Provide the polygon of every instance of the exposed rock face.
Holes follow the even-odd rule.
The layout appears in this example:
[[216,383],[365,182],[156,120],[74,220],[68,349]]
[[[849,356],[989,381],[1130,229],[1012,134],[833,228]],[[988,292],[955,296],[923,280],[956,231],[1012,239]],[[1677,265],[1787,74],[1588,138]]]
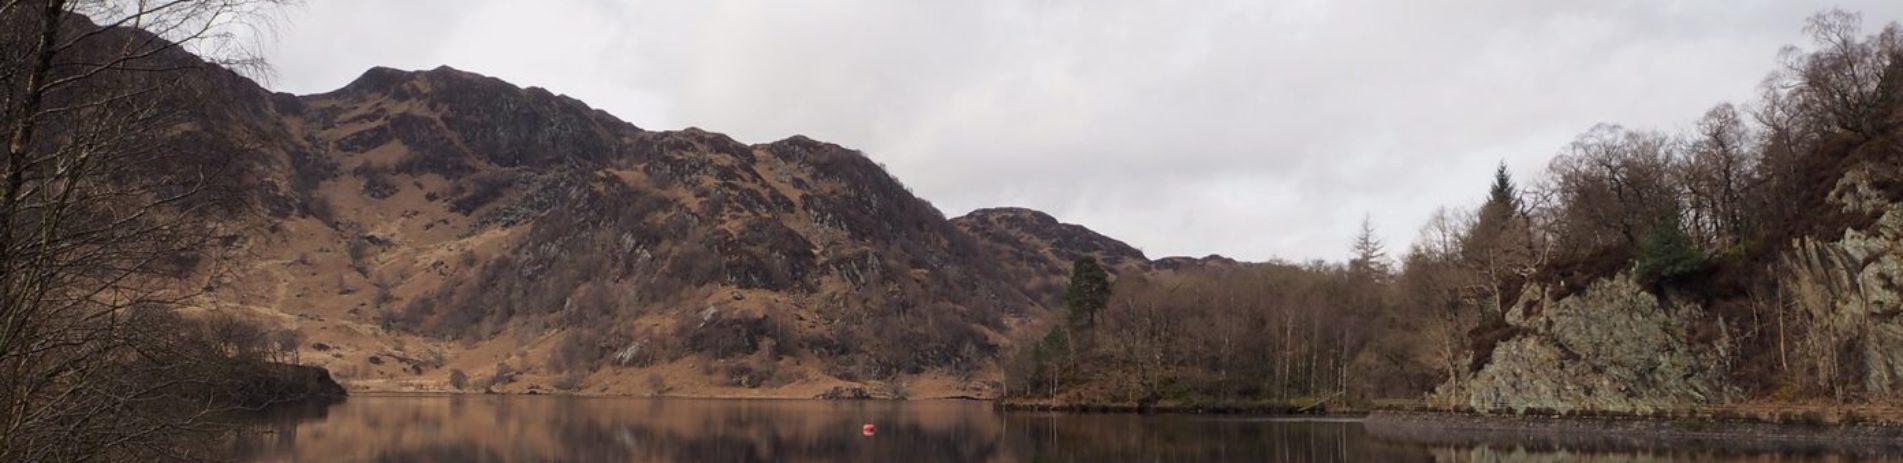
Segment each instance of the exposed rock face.
[[[1558,411],[1581,409],[1628,412],[1638,412],[1704,402],[1718,398],[1718,367],[1708,349],[1687,339],[1687,328],[1696,316],[1696,307],[1664,305],[1625,276],[1595,283],[1585,292],[1557,302],[1525,301],[1507,318],[1522,334],[1501,343],[1494,351],[1491,362],[1478,372],[1442,386],[1434,397],[1438,403],[1491,411],[1539,409]],[[1530,317],[1522,315],[1532,304],[1544,305],[1544,310]],[[1538,297],[1538,290],[1529,290],[1528,298]]]
[[1800,240],[1786,257],[1780,284],[1789,304],[1802,310],[1805,331],[1798,343],[1802,368],[1810,371],[1810,382],[1842,398],[1856,395],[1879,396],[1896,394],[1903,386],[1903,316],[1903,250],[1903,207],[1876,186],[1886,174],[1893,177],[1899,173],[1875,169],[1851,169],[1834,188],[1830,200],[1848,212],[1878,217],[1868,227],[1847,229],[1839,240],[1832,241]]

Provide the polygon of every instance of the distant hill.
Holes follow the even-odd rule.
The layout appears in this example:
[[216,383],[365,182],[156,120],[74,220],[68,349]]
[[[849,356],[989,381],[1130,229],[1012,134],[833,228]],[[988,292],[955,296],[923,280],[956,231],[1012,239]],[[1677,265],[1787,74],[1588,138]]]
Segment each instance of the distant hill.
[[995,395],[996,360],[1017,325],[1043,315],[1058,301],[1072,258],[1096,255],[1118,271],[1147,271],[1144,254],[1123,243],[1029,209],[984,209],[951,221],[860,152],[799,136],[754,146],[705,130],[656,131],[639,128],[569,97],[447,67],[419,72],[376,67],[337,91],[303,96],[273,93],[231,72],[207,66],[198,126],[190,132],[228,182],[217,198],[229,204],[230,245],[241,257],[199,306],[240,313],[299,330],[307,340],[303,359],[329,368],[352,387],[382,390],[446,390],[458,370],[467,389],[697,394],[810,396],[843,385],[909,382],[913,395]]

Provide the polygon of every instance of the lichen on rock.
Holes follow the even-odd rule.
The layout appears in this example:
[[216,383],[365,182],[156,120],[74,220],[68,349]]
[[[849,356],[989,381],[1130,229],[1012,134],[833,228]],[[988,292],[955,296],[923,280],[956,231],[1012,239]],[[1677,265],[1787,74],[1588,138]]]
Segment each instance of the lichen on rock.
[[1717,363],[1707,347],[1688,340],[1687,327],[1699,316],[1696,306],[1664,303],[1624,275],[1594,283],[1583,293],[1551,303],[1533,315],[1508,317],[1523,330],[1519,336],[1499,344],[1487,366],[1461,381],[1450,382],[1435,393],[1435,401],[1445,405],[1459,405],[1482,411],[1587,410],[1642,412],[1711,401],[1719,394]]
[[1805,372],[1808,385],[1824,389],[1841,399],[1858,395],[1873,396],[1894,395],[1903,385],[1903,316],[1903,294],[1898,293],[1903,281],[1903,208],[1877,188],[1867,169],[1850,170],[1835,186],[1830,198],[1846,212],[1877,217],[1868,227],[1847,229],[1835,242],[1804,238],[1795,242],[1783,258],[1779,288],[1786,304],[1796,311],[1801,332],[1795,343],[1799,360],[1793,367]]

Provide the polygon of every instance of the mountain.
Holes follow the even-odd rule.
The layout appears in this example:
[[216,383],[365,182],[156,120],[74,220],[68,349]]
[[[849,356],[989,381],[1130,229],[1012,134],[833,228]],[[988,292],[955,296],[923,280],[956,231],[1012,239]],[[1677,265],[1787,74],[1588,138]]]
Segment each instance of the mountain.
[[1042,212],[1024,208],[1002,207],[976,210],[951,220],[958,229],[977,238],[997,263],[1016,272],[1025,291],[1048,307],[1061,307],[1064,288],[1068,283],[1072,264],[1079,257],[1094,256],[1114,273],[1147,271],[1150,262],[1140,250],[1076,224],[1063,223]]
[[230,212],[208,218],[227,224],[230,258],[197,308],[245,315],[302,333],[302,360],[327,367],[353,388],[377,390],[445,390],[457,375],[464,388],[512,391],[567,389],[588,392],[808,396],[840,386],[884,385],[887,393],[974,396],[995,395],[998,357],[1016,327],[1045,313],[1058,301],[1071,258],[1095,254],[1120,271],[1148,268],[1142,253],[1120,242],[1028,209],[986,209],[951,221],[858,151],[798,136],[753,146],[705,130],[648,131],[568,97],[446,67],[420,72],[376,67],[337,91],[303,96],[273,93],[227,70],[207,66],[190,136],[201,142],[207,169],[230,181],[216,197]]

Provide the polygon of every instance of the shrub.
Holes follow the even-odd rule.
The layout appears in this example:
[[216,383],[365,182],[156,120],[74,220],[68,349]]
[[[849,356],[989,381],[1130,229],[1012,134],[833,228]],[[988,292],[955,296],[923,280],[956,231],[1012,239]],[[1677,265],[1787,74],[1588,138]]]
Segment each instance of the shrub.
[[764,383],[765,373],[748,363],[734,363],[725,366],[724,372],[728,385],[749,388],[757,388]]
[[605,354],[605,350],[601,344],[601,334],[593,329],[574,329],[564,336],[551,354],[551,365],[561,371],[573,373],[592,370]]
[[666,381],[665,378],[658,373],[650,373],[647,377],[646,382],[650,395],[657,396],[663,395],[671,391],[671,388]]
[[480,174],[467,178],[451,186],[450,195],[457,197],[451,201],[450,210],[459,214],[468,215],[480,208],[502,197],[519,179],[515,172],[501,172]]
[[579,371],[570,371],[557,379],[552,385],[559,390],[570,391],[579,390],[586,376],[585,372]]
[[482,385],[485,390],[495,387],[509,384],[514,382],[517,371],[505,362],[498,362],[492,374]]
[[374,199],[382,200],[394,195],[399,190],[398,186],[389,179],[387,174],[381,169],[370,167],[367,164],[355,170],[362,177],[362,190],[364,194]]

